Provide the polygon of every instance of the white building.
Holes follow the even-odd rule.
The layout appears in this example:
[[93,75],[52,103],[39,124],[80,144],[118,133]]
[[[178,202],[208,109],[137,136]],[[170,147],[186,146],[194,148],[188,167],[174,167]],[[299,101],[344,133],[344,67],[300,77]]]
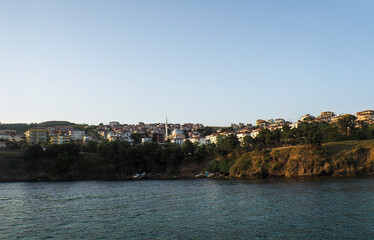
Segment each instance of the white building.
[[196,143],[200,144],[200,138],[196,137],[192,137],[189,139],[191,143]]
[[252,138],[256,138],[257,134],[258,135],[261,130],[262,129],[256,129],[251,132],[251,136]]
[[275,118],[275,124],[280,125],[281,125],[281,126],[285,124],[287,122],[285,120],[281,118],[277,118],[276,120]]
[[131,133],[127,132],[120,133],[114,132],[109,132],[108,134],[107,132],[106,138],[110,141],[116,141],[116,140],[120,141],[124,141],[133,142],[132,138],[131,137]]
[[0,140],[12,140],[12,137],[9,135],[0,135]]
[[308,119],[312,119],[310,120],[315,119],[315,117],[309,114],[305,114],[307,115],[302,116],[300,120],[303,121],[307,120]]
[[193,137],[189,139],[192,143],[198,143],[200,145],[205,145],[210,144],[210,140],[209,142],[206,138],[202,137]]
[[66,136],[59,136],[59,144],[62,144],[70,142],[70,138]]
[[239,132],[241,133],[237,133],[236,135],[238,139],[241,143],[243,142],[245,137],[247,136],[251,136],[251,132]]
[[185,140],[185,136],[182,130],[178,129],[174,129],[172,133],[168,138],[169,138],[171,143],[173,143],[177,144],[182,145]]
[[177,138],[175,139],[171,139],[171,143],[182,145],[184,141],[184,139],[181,139]]
[[143,139],[142,137],[142,143],[147,143],[152,142],[152,138],[148,137],[144,137]]
[[85,135],[85,131],[81,131],[73,130],[75,131],[70,130],[69,133],[70,139],[75,140],[83,140]]
[[224,138],[225,136],[226,135],[215,134],[217,133],[213,134],[212,134],[205,137],[207,142],[211,143],[209,144],[214,144],[212,143],[216,144],[218,141],[219,137]]
[[292,123],[289,125],[291,129],[296,128],[298,128],[299,124],[299,122],[294,122],[296,123]]
[[14,136],[12,139],[12,141],[19,142],[23,140],[22,137],[18,136]]

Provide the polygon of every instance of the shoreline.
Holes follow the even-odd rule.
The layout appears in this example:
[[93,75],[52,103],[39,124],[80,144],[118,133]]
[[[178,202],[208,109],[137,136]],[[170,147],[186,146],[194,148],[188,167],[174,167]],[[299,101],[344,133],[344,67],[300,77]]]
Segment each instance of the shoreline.
[[211,178],[218,179],[240,179],[289,178],[329,176],[374,176],[374,140],[366,140],[364,141],[348,141],[327,143],[322,145],[303,145],[272,149],[261,151],[241,152],[234,155],[229,153],[226,157],[218,156],[201,161],[180,159],[173,165],[167,162],[161,163],[149,161],[148,165],[130,168],[127,164],[132,164],[136,159],[124,161],[114,158],[105,158],[97,154],[89,153],[80,153],[76,156],[50,157],[44,157],[32,160],[25,158],[21,151],[0,151],[0,182],[52,182],[102,180],[107,181],[135,181],[141,179],[132,179],[135,173],[147,172],[144,180],[194,179],[197,177],[206,178],[205,173],[209,173]]
[[374,177],[374,173],[366,173],[368,174],[346,175],[310,175],[294,176],[290,177],[280,176],[254,177],[234,177],[230,176],[222,177],[209,177],[211,178],[205,177],[201,178],[193,177],[181,177],[177,176],[173,177],[168,177],[150,178],[146,177],[142,179],[117,178],[76,178],[54,179],[41,178],[35,179],[12,179],[8,180],[0,179],[0,183],[8,183],[23,182],[27,183],[40,182],[72,182],[95,181],[122,182],[152,181],[157,180],[163,181],[174,180],[197,180],[195,181],[204,180],[223,180],[227,181],[246,180],[287,180],[310,179],[319,179],[317,178],[323,179],[332,178],[336,179],[351,178]]

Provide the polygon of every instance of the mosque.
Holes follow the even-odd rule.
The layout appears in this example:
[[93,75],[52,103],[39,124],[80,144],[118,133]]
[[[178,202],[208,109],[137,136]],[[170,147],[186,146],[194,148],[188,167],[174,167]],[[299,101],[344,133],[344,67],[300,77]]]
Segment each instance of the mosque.
[[169,137],[169,138],[171,142],[172,143],[173,143],[177,144],[182,145],[185,140],[185,136],[182,130],[178,129],[174,129],[172,133]]
[[177,144],[182,145],[185,140],[185,136],[182,130],[178,129],[175,129],[173,130],[171,135],[168,135],[168,124],[167,119],[166,117],[166,121],[165,128],[166,136],[165,140],[170,140],[171,143],[173,143]]

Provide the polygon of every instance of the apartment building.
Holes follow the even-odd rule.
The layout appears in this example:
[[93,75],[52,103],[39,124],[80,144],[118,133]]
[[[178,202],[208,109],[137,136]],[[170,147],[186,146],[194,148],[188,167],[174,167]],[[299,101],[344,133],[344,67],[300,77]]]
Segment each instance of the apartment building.
[[336,115],[334,112],[328,111],[324,111],[326,112],[322,112],[318,117],[317,116],[315,120],[321,122],[326,122],[330,123]]
[[25,135],[28,143],[32,144],[36,144],[43,143],[47,142],[49,139],[48,132],[49,134],[48,130],[42,129],[30,129],[29,131],[25,132]]
[[360,122],[364,122],[366,124],[373,124],[374,122],[374,110],[367,110],[359,112],[356,113],[357,121]]
[[70,139],[75,140],[82,140],[82,142],[85,135],[85,131],[70,130],[69,133]]

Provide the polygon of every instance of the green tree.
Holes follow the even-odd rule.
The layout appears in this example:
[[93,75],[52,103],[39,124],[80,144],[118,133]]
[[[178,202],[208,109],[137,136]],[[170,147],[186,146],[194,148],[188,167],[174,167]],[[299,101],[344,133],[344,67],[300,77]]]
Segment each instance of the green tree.
[[279,146],[281,142],[281,130],[277,129],[271,132],[271,136],[270,145],[272,148],[279,147]]
[[295,133],[298,130],[296,129],[291,129],[290,126],[286,125],[285,124],[282,128],[281,135],[281,142],[282,144],[287,146],[291,145],[295,145],[296,144]]
[[142,134],[140,133],[132,133],[130,136],[133,140],[135,144],[140,144],[142,140]]
[[347,137],[351,134],[353,134],[354,133],[356,124],[355,121],[357,119],[354,115],[348,114],[346,114],[338,119],[337,124],[338,129]]
[[25,150],[24,155],[24,157],[27,159],[33,160],[41,158],[44,156],[44,151],[40,144],[35,144],[30,146]]
[[201,162],[205,160],[209,154],[208,153],[207,146],[205,145],[199,145],[201,146],[195,145],[195,149],[194,160],[198,162]]
[[189,159],[193,157],[195,150],[195,145],[189,140],[187,140],[183,142],[182,147],[182,151],[185,157],[185,159],[189,160]]
[[240,147],[240,142],[236,135],[232,134],[229,134],[226,139],[227,139],[231,149],[236,149],[239,145]]
[[237,135],[230,134],[226,137],[220,136],[217,141],[216,152],[219,156],[225,156],[229,154],[230,153],[234,153],[240,146],[240,142],[236,136]]
[[210,135],[213,133],[213,128],[211,127],[205,127],[205,129],[201,132],[200,136],[203,137]]
[[316,122],[311,122],[313,123],[302,123],[298,129],[300,128],[301,134],[300,132],[301,139],[299,139],[300,141],[300,143],[313,144],[320,144],[322,141],[323,135],[323,131],[320,123]]
[[272,138],[272,134],[270,130],[266,128],[264,129],[262,129],[256,137],[255,140],[255,147],[257,150],[261,150],[266,148],[270,148],[273,141]]
[[5,143],[5,148],[8,150],[18,150],[22,148],[24,144],[24,142],[17,142],[6,140]]
[[97,144],[98,146],[97,142],[93,141],[88,141],[87,146],[86,144],[86,148],[87,152],[94,153],[98,152],[97,151]]
[[70,155],[66,152],[62,152],[64,153],[59,154],[56,160],[56,163],[57,171],[62,174],[68,174],[70,169],[72,168],[76,161],[76,159],[74,156]]
[[246,152],[251,151],[254,149],[255,145],[255,139],[253,137],[249,136],[245,136],[243,139],[243,147],[242,145],[243,150],[248,151]]

